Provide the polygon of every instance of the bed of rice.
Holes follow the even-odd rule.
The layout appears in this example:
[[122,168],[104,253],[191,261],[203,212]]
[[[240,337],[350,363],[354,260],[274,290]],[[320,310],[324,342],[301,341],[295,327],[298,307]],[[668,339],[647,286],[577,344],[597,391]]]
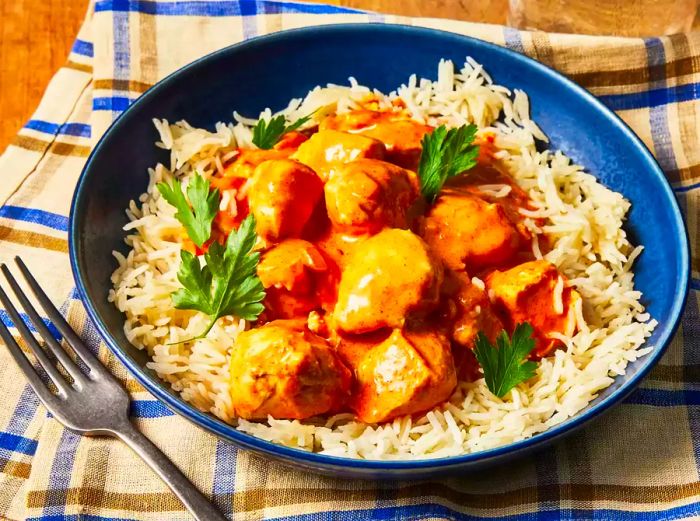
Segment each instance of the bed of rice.
[[[345,414],[319,420],[250,422],[234,417],[228,385],[228,360],[237,335],[247,324],[230,317],[220,319],[205,340],[171,345],[200,333],[208,319],[198,312],[175,310],[169,295],[180,286],[177,280],[180,224],[174,217],[175,209],[161,198],[154,184],[174,176],[186,180],[195,170],[207,176],[220,169],[238,146],[251,146],[251,126],[256,122],[234,113],[234,122],[217,124],[215,132],[194,128],[183,122],[154,121],[161,138],[157,146],[171,151],[170,166],[158,165],[150,171],[148,190],[126,210],[130,221],[125,227],[128,256],[113,252],[119,265],[113,275],[109,298],[125,315],[124,331],[131,342],[151,355],[150,367],[188,402],[253,435],[285,445],[340,456],[371,459],[405,459],[449,456],[487,449],[527,438],[575,415],[625,371],[627,364],[651,350],[641,347],[656,324],[643,309],[640,292],[634,290],[632,264],[642,248],[630,244],[622,227],[629,204],[621,195],[608,189],[559,151],[536,152],[535,142],[548,139],[530,118],[527,94],[494,84],[481,66],[468,58],[460,71],[449,61],[440,61],[437,81],[410,77],[407,83],[388,95],[375,92],[384,105],[400,97],[415,119],[432,124],[458,125],[473,122],[483,131],[495,132],[498,156],[530,197],[536,210],[526,213],[526,224],[536,235],[547,234],[553,248],[543,257],[555,264],[584,298],[577,311],[578,331],[573,337],[561,337],[566,346],[540,362],[536,376],[499,399],[488,390],[483,379],[460,383],[450,401],[420,417],[404,417],[384,425],[366,425]],[[283,112],[291,120],[316,110],[348,111],[356,105],[356,101],[371,91],[350,78],[350,86],[317,87],[302,100],[295,98]],[[223,193],[222,208],[230,204],[230,194]],[[536,238],[532,246],[536,256],[542,257]],[[270,118],[269,110],[259,116]]]

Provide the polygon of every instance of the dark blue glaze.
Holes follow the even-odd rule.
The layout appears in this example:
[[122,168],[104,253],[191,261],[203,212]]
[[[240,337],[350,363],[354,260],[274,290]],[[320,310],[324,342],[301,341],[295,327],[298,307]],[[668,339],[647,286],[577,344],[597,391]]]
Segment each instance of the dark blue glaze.
[[[218,51],[181,69],[146,92],[112,125],[93,151],[80,178],[73,201],[70,225],[70,255],[77,286],[90,316],[111,349],[141,383],[168,407],[204,428],[239,445],[288,463],[336,476],[372,478],[420,478],[474,470],[510,460],[544,446],[576,430],[628,395],[660,358],[676,328],[687,294],[689,271],[687,235],[673,193],[653,157],[625,124],[583,89],[547,67],[507,49],[456,34],[404,26],[355,24],[308,28],[262,37]],[[351,74],[361,83],[388,92],[407,80],[410,74],[435,78],[439,58],[448,58],[460,65],[468,54],[484,65],[497,84],[525,90],[530,97],[532,116],[551,139],[552,147],[562,150],[612,188],[633,202],[627,226],[635,242],[647,247],[636,265],[636,287],[644,293],[644,300],[659,325],[647,345],[653,346],[655,351],[628,366],[628,370],[590,406],[575,417],[533,438],[500,448],[453,458],[396,462],[363,461],[325,456],[282,447],[251,437],[186,404],[145,367],[146,355],[129,344],[122,331],[123,317],[106,299],[115,262],[110,252],[115,249],[125,250],[122,227],[126,222],[124,208],[147,187],[147,168],[168,157],[152,145],[158,137],[150,118],[185,119],[196,126],[212,127],[217,120],[230,120],[233,109],[252,117],[265,107],[280,109],[293,97],[301,97],[316,84],[345,83]]]

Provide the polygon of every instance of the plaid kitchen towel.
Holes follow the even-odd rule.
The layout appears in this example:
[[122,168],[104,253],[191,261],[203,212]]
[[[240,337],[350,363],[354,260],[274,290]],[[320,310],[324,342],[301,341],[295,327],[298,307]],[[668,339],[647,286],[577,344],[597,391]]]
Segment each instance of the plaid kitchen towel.
[[[698,251],[700,244],[700,33],[661,38],[629,39],[520,32],[506,27],[432,19],[407,19],[315,4],[247,0],[193,1],[97,0],[93,5],[65,66],[54,76],[38,109],[0,160],[0,262],[20,254],[73,324],[133,395],[133,421],[230,517],[237,519],[515,519],[604,519],[631,520],[700,518],[700,259]],[[666,173],[684,210],[693,249],[692,289],[681,327],[668,352],[637,392],[593,426],[540,455],[476,475],[422,483],[345,481],[325,478],[284,468],[219,440],[171,413],[131,379],[104,347],[76,297],[67,254],[68,211],[73,188],[93,143],[131,102],[162,77],[206,53],[244,39],[284,29],[317,24],[367,22],[423,25],[478,37],[523,52],[559,70],[594,93],[629,124],[653,152]],[[84,438],[68,432],[44,411],[5,350],[0,348],[0,517],[11,520],[37,519],[52,520],[182,520],[190,518],[174,495],[125,445],[112,439]],[[11,324],[2,310],[0,319]]]

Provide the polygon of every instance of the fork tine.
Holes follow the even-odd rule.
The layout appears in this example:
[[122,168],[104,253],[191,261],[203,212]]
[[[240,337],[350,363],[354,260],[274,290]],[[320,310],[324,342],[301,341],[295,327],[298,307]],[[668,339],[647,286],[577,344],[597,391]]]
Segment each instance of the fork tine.
[[57,387],[59,395],[66,397],[70,387],[68,383],[60,373],[56,367],[50,360],[24,322],[16,309],[3,289],[0,287],[0,300],[9,315],[20,335],[27,343],[40,364]]
[[46,344],[47,348],[53,353],[68,373],[72,376],[78,387],[84,385],[86,376],[80,369],[77,364],[73,361],[65,350],[55,338],[44,322],[40,317],[33,306],[29,301],[12,274],[4,263],[0,268],[6,279],[20,303]]
[[0,321],[0,336],[5,344],[12,357],[29,382],[35,393],[50,412],[55,415],[58,404],[57,398],[44,383],[37,373],[33,366],[3,322]]
[[111,375],[104,365],[91,353],[77,334],[68,323],[41,288],[20,257],[15,257],[15,261],[23,275],[30,288],[48,317],[65,339],[79,357],[92,372],[89,376],[93,377],[99,374],[104,377],[111,377]]

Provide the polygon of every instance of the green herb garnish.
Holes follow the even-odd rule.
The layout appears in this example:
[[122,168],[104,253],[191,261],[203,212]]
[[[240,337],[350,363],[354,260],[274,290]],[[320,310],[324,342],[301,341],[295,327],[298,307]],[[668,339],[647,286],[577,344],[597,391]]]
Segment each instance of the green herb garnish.
[[480,331],[477,336],[474,353],[483,370],[486,383],[488,388],[492,393],[500,398],[504,396],[513,388],[520,383],[534,376],[537,365],[535,362],[526,360],[535,346],[535,342],[532,337],[533,329],[528,322],[517,325],[510,340],[504,330],[497,337],[498,348],[492,345],[486,336]]
[[312,114],[298,119],[287,126],[287,121],[284,115],[280,115],[273,117],[269,120],[260,119],[253,128],[253,136],[252,141],[259,149],[271,149],[285,133],[296,130],[310,120]]
[[475,166],[479,149],[478,145],[473,144],[477,129],[476,125],[470,124],[448,130],[444,125],[439,126],[431,133],[424,136],[422,140],[422,149],[418,171],[423,196],[431,203],[435,201],[438,194],[447,180]]
[[256,320],[265,307],[261,303],[266,294],[256,270],[260,254],[252,251],[256,241],[255,224],[254,216],[250,215],[241,224],[239,228],[229,234],[225,246],[216,241],[212,242],[205,254],[206,265],[201,266],[199,258],[185,250],[181,250],[181,262],[177,276],[183,287],[172,294],[173,305],[178,309],[198,310],[210,316],[210,322],[205,331],[193,340],[205,337],[219,318],[226,315],[233,315],[239,318],[250,321]]
[[177,209],[176,217],[185,228],[191,240],[200,248],[210,237],[212,223],[219,209],[220,197],[218,189],[210,191],[210,183],[197,173],[192,179],[187,188],[187,194],[188,202],[183,192],[181,183],[175,178],[171,184],[163,182],[157,184],[157,188],[167,202]]
[[[204,256],[206,264],[202,267],[199,257],[183,249],[177,276],[183,288],[171,293],[173,304],[177,309],[198,310],[210,316],[210,322],[205,331],[192,340],[205,337],[219,318],[226,315],[232,315],[247,320],[256,320],[265,307],[261,303],[265,296],[264,288],[257,274],[259,253],[252,251],[256,241],[255,221],[252,215],[245,219],[239,228],[229,234],[225,246],[213,240]],[[179,180],[173,180],[171,184],[164,182],[158,184],[157,188],[165,199],[177,209],[176,217],[184,226],[190,238],[200,248],[210,239],[212,222],[218,211],[220,200],[219,189],[210,190],[210,183],[198,174],[192,178],[187,190],[188,203]]]

